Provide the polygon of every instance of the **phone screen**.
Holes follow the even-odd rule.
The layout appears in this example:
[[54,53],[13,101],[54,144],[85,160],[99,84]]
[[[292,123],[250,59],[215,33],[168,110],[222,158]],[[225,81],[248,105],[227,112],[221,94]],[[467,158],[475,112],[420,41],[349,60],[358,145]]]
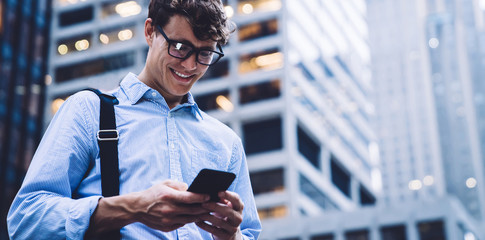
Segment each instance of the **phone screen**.
[[234,180],[236,176],[234,173],[216,170],[210,169],[202,169],[198,174],[189,187],[188,191],[196,193],[209,194],[211,198],[211,201],[219,201],[219,197],[217,196],[219,192],[227,190]]

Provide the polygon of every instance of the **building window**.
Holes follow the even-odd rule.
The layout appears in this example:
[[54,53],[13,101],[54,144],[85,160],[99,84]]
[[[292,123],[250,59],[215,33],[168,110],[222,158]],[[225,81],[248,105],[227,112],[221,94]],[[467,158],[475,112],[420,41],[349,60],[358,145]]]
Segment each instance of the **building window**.
[[242,104],[251,103],[263,100],[271,99],[272,98],[276,98],[280,96],[280,82],[279,78],[274,80],[264,82],[253,85],[241,87],[239,91],[240,97],[240,103]]
[[341,56],[336,55],[335,57],[334,55],[334,58],[341,67],[348,75],[352,76],[352,73],[347,65],[340,57]]
[[239,27],[238,31],[239,41],[242,42],[255,39],[272,35],[276,34],[278,30],[278,23],[277,19],[272,19],[267,21],[251,23],[244,26]]
[[282,218],[286,216],[288,211],[286,206],[276,206],[278,207],[264,208],[259,208],[258,210],[258,214],[260,218],[260,219],[277,218]]
[[320,169],[320,152],[321,150],[319,145],[298,125],[297,130],[298,146],[298,150],[315,168]]
[[282,148],[282,122],[280,116],[278,118],[249,123],[244,124],[243,127],[244,143],[246,152],[248,155],[258,153],[275,150],[278,150]]
[[254,195],[262,194],[263,193],[280,192],[284,191],[284,171],[281,167],[277,169],[274,169],[256,172],[250,174],[251,183]]
[[136,31],[134,26],[121,26],[123,27],[118,27],[101,31],[99,35],[99,42],[105,45],[121,41],[127,41],[133,39],[135,35],[134,35]]
[[101,13],[101,18],[106,18],[112,16],[118,15],[122,17],[128,17],[132,16],[137,15],[142,12],[142,7],[135,1],[131,0],[131,1],[108,3],[103,4],[102,10]]
[[362,206],[369,205],[375,205],[376,199],[363,185],[360,185],[359,188],[360,202]]
[[298,70],[304,75],[307,80],[314,81],[315,79],[315,78],[308,68],[301,62],[296,65],[296,70]]
[[89,49],[91,44],[91,34],[85,34],[87,35],[82,35],[71,38],[58,41],[58,45],[57,49],[58,55],[64,55],[69,53],[74,52],[84,51]]
[[369,231],[365,229],[361,230],[357,230],[345,232],[345,240],[369,240]]
[[233,110],[233,105],[231,101],[229,99],[229,93],[228,89],[223,91],[215,92],[205,95],[197,96],[195,99],[199,108],[203,110],[204,111],[208,111],[212,110],[221,109],[227,112],[232,112]]
[[209,67],[204,75],[199,81],[210,79],[218,78],[228,76],[229,74],[229,61],[227,58],[226,60],[222,60],[216,63],[216,64]]
[[418,223],[419,235],[419,239],[422,240],[446,240],[444,229],[444,225],[442,220],[436,220],[438,221],[420,222]]
[[128,52],[88,61],[60,67],[55,70],[55,82],[63,82],[78,78],[91,76],[128,67],[133,66],[135,62],[135,52],[131,51],[133,52]]
[[406,234],[406,229],[404,225],[397,225],[393,226],[389,226],[381,227],[380,231],[382,240],[405,240],[407,239]]
[[280,9],[281,9],[281,0],[238,0],[238,12],[242,14],[250,14],[256,11],[276,11]]
[[261,51],[254,53],[242,55],[240,57],[239,73],[243,74],[258,70],[266,70],[268,71],[281,68],[283,65],[283,54],[277,49],[271,49],[269,50]]
[[334,235],[332,234],[318,234],[320,235],[311,236],[310,240],[334,240]]
[[338,209],[338,207],[321,191],[315,186],[304,176],[300,174],[300,190],[307,196],[314,201],[323,209],[331,210],[332,209]]
[[93,13],[94,11],[93,6],[88,6],[86,7],[77,9],[69,11],[64,12],[59,14],[59,25],[60,27],[64,27],[76,24],[87,22],[93,20]]
[[335,76],[334,75],[332,71],[330,69],[325,62],[321,56],[317,61],[320,65],[324,71],[327,77],[331,78]]
[[350,176],[345,169],[338,164],[338,161],[335,156],[331,155],[331,178],[334,185],[345,195],[350,198],[351,197],[350,184]]

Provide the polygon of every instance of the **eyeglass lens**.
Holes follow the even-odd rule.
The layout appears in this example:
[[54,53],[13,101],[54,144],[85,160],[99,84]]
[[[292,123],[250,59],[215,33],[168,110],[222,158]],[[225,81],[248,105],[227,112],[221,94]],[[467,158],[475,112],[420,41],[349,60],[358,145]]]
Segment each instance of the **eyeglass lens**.
[[[183,59],[187,57],[195,51],[193,47],[189,45],[183,43],[177,42],[172,42],[170,45],[169,51],[170,55],[171,55],[177,58],[181,58]],[[196,51],[197,56],[197,60],[198,62],[206,65],[210,65],[214,63],[220,58],[218,53],[215,52],[210,50],[199,50],[198,53]]]
[[[180,42],[174,41],[168,38],[161,27],[157,25],[158,30],[167,41],[169,45],[168,53],[172,56],[176,58],[184,59],[189,58],[191,54],[196,53],[196,61],[204,65],[211,65],[217,62],[224,54],[211,50],[199,50],[188,44],[185,44]],[[218,45],[219,49],[222,51],[221,47]]]

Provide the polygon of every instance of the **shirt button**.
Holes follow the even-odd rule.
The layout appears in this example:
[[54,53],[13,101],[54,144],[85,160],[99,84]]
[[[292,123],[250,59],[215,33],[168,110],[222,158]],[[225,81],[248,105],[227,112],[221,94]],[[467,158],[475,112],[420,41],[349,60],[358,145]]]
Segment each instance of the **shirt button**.
[[154,92],[152,92],[152,96],[155,97],[158,95]]
[[173,150],[175,147],[174,143],[171,143],[170,146]]

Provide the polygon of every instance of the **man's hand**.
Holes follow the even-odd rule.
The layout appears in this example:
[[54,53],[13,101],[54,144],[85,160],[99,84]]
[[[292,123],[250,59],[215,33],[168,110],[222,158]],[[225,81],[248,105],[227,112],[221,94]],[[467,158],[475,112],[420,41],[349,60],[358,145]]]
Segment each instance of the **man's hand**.
[[230,191],[219,192],[220,202],[208,202],[201,205],[211,213],[207,214],[204,214],[196,224],[198,226],[202,229],[212,234],[216,240],[237,240],[242,239],[242,234],[239,227],[242,221],[242,214],[244,206],[238,194]]
[[140,222],[151,228],[167,232],[172,231],[181,227],[188,223],[200,221],[200,217],[204,215],[209,214],[209,210],[202,207],[202,203],[206,202],[211,198],[207,195],[199,194],[187,192],[187,184],[170,180],[167,180],[144,191],[113,197],[101,198],[95,211],[92,216],[90,226],[86,236],[98,235],[97,234],[122,227],[135,222]]
[[201,204],[209,200],[209,196],[187,192],[187,185],[184,183],[167,180],[146,190],[146,191],[141,192],[142,204],[145,211],[143,211],[139,214],[138,221],[146,225],[151,228],[157,229],[166,232],[172,231],[181,227],[188,223],[200,221],[200,216],[208,213],[209,211],[201,207]]

